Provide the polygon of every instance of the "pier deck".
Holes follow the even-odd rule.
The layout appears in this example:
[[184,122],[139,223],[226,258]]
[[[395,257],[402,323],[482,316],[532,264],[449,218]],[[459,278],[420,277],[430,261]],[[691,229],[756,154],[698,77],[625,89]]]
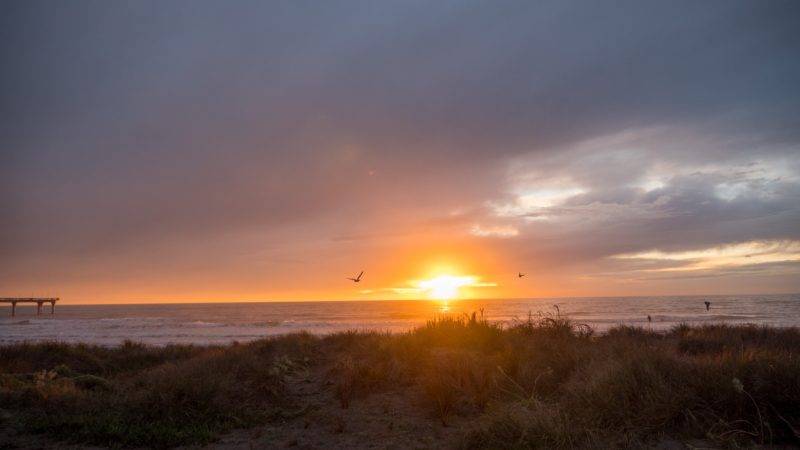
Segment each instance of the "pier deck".
[[19,303],[35,303],[37,306],[37,315],[41,315],[42,305],[45,303],[50,303],[51,307],[51,314],[54,314],[55,303],[60,299],[58,298],[10,298],[8,297],[4,298],[0,297],[0,303],[11,303],[11,315],[13,318],[16,314],[16,305]]

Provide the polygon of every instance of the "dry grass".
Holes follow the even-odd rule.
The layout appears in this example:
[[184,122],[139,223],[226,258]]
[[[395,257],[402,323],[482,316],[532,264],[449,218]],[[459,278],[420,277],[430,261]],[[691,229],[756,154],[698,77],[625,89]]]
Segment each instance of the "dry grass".
[[[21,427],[30,432],[43,432],[78,442],[108,445],[168,447],[185,443],[209,441],[218,433],[232,428],[256,424],[268,420],[271,414],[292,401],[282,396],[285,376],[300,367],[305,357],[301,345],[304,336],[290,336],[281,339],[227,347],[182,348],[177,358],[175,348],[148,348],[127,344],[113,349],[49,344],[34,345],[28,344],[3,347],[0,354],[9,356],[0,375],[0,404],[14,411]],[[56,368],[39,370],[40,363],[36,358],[43,352],[49,352],[47,358]],[[6,367],[33,367],[33,373],[9,372]],[[131,360],[116,367],[107,366],[108,361],[122,361],[131,355]],[[69,363],[84,369],[88,368],[95,373],[79,373]],[[136,355],[145,356],[137,361]]]
[[28,432],[43,432],[81,443],[163,447],[210,441],[226,430],[274,421],[299,408],[289,382],[298,373],[319,374],[321,398],[343,410],[372,394],[411,396],[425,419],[448,427],[456,417],[467,429],[458,445],[470,448],[556,448],[641,447],[668,437],[676,440],[703,439],[725,447],[761,444],[800,444],[800,330],[718,325],[697,327],[680,326],[664,334],[638,328],[618,327],[600,336],[559,316],[537,315],[503,328],[477,315],[436,318],[413,332],[398,334],[348,332],[320,338],[301,334],[224,347],[171,346],[158,349],[130,343],[114,348],[58,344],[25,344],[0,347],[0,404],[21,419],[17,425]]

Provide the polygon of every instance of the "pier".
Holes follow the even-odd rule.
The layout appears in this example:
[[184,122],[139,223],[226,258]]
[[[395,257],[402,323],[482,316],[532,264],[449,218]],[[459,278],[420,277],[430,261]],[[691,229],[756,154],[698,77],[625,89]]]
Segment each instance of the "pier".
[[41,315],[43,303],[49,303],[51,307],[51,314],[54,314],[55,303],[60,299],[58,298],[0,298],[0,303],[11,303],[11,315],[13,318],[16,314],[16,307],[18,303],[35,303],[37,307],[37,315]]

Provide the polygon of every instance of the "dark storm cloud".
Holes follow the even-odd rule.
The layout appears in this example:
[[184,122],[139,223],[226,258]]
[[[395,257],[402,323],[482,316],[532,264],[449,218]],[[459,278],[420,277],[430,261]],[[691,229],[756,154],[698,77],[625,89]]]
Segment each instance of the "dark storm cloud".
[[[77,2],[6,2],[1,19],[0,130],[0,205],[6,213],[0,227],[0,250],[10,256],[55,254],[83,256],[172,239],[208,239],[237,230],[259,230],[268,236],[274,228],[319,223],[316,233],[327,237],[393,234],[391,217],[404,216],[468,227],[486,202],[512,201],[515,188],[531,189],[557,175],[583,187],[584,192],[550,208],[553,225],[513,221],[522,231],[547,233],[550,225],[560,230],[549,251],[532,241],[523,251],[552,253],[555,260],[593,258],[657,247],[704,246],[746,239],[796,238],[798,153],[800,121],[800,6],[791,1],[647,2],[587,3],[571,2]],[[641,141],[615,160],[614,146],[574,147],[596,138],[662,127],[670,131]],[[782,164],[785,173],[753,176],[741,187],[734,172],[754,161]],[[664,186],[646,193],[631,185],[660,169]],[[582,227],[564,225],[571,214],[605,221],[582,220]],[[692,175],[690,168],[714,164],[727,166]],[[449,210],[472,211],[448,220]],[[483,221],[498,220],[488,208]],[[606,236],[601,243],[587,236]]]

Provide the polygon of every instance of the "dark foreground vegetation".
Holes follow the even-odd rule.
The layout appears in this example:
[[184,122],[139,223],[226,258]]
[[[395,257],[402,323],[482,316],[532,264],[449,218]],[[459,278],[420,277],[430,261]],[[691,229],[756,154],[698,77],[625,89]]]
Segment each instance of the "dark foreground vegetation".
[[[0,346],[0,419],[19,436],[42,434],[67,442],[99,445],[163,447],[211,442],[230,430],[305,421],[301,433],[315,433],[314,409],[325,408],[344,412],[375,395],[408,398],[413,412],[428,425],[453,431],[437,445],[468,448],[642,448],[666,442],[701,442],[720,447],[800,445],[800,330],[745,326],[714,325],[698,327],[679,326],[664,334],[620,326],[601,336],[559,317],[532,317],[513,326],[500,327],[474,316],[439,319],[406,334],[340,333],[325,337],[298,334],[222,347],[170,346],[159,348],[130,343],[114,348],[53,343]],[[317,404],[295,394],[301,379],[317,397]]]

